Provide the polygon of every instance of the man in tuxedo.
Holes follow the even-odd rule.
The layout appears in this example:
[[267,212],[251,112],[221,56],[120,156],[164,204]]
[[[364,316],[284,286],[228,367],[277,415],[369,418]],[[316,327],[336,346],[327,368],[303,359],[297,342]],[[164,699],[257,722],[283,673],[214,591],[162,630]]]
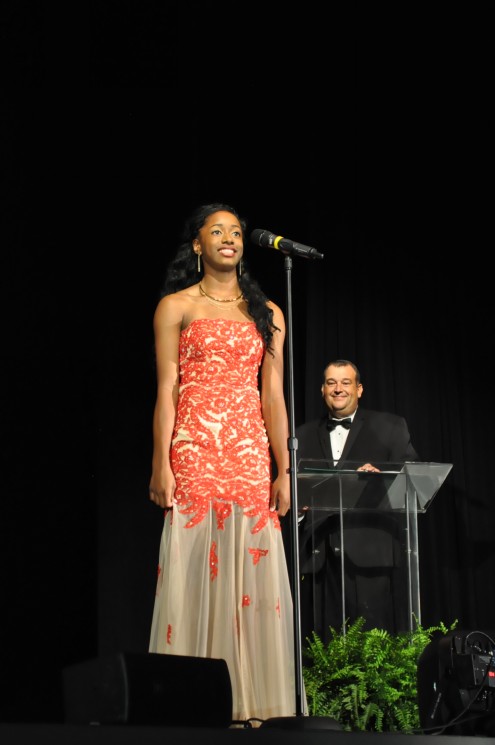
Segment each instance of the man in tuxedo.
[[[380,494],[385,482],[363,474],[366,489],[374,488],[376,493],[361,494],[367,506],[377,505],[376,510],[347,509],[343,514],[344,555],[345,619],[343,613],[340,515],[338,511],[320,511],[313,505],[309,510],[301,509],[299,519],[299,543],[301,586],[301,627],[303,644],[313,630],[326,642],[329,638],[329,627],[340,630],[344,622],[350,624],[360,616],[365,618],[365,628],[381,628],[395,634],[408,628],[407,588],[401,580],[400,565],[405,561],[402,530],[391,510],[383,509]],[[407,423],[403,417],[391,413],[368,410],[358,405],[363,392],[359,369],[349,360],[338,359],[325,366],[321,391],[327,410],[320,419],[302,424],[296,430],[298,463],[303,459],[324,460],[329,468],[339,468],[344,461],[351,461],[356,471],[368,472],[398,469],[403,462],[420,460],[411,442]]]

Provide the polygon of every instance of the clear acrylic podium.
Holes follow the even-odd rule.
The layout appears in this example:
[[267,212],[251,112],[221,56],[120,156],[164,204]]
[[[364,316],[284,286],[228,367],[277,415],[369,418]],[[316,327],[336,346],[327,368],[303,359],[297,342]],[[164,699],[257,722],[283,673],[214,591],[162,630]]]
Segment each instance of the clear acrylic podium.
[[[346,460],[335,467],[327,460],[300,459],[297,471],[298,493],[298,510],[300,515],[312,511],[315,526],[331,514],[338,523],[332,552],[340,559],[339,591],[341,606],[341,627],[344,634],[349,619],[346,604],[346,567],[351,549],[365,556],[364,560],[370,568],[383,550],[381,531],[366,526],[375,524],[393,532],[395,547],[391,561],[395,578],[394,586],[400,594],[397,601],[401,609],[403,630],[413,630],[421,621],[418,533],[418,514],[426,511],[452,468],[452,464],[426,462],[374,463],[380,472],[356,471],[363,464]],[[316,576],[320,550],[315,527],[311,527],[309,560],[314,565],[308,572]],[[355,524],[365,526],[362,531],[350,527]]]

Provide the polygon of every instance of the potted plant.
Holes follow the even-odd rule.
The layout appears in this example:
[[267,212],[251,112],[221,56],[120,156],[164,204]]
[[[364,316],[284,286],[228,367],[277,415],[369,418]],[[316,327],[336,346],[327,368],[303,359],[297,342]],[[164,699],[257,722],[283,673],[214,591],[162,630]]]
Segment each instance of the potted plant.
[[339,722],[343,730],[411,733],[420,729],[419,712],[417,698],[417,665],[420,655],[436,633],[446,634],[456,627],[456,620],[449,629],[443,623],[427,628],[417,624],[414,630],[393,635],[382,629],[363,630],[365,619],[361,617],[340,631],[330,628],[330,640],[326,645],[314,631],[303,650],[306,663],[303,667],[303,675],[310,716],[320,716],[333,718]]

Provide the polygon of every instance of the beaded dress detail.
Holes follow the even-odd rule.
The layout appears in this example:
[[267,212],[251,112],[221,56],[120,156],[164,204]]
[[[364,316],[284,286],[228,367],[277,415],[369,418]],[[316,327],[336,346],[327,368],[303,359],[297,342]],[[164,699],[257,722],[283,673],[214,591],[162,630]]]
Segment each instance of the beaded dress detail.
[[229,668],[233,697],[233,720],[290,716],[295,714],[295,690],[292,598],[278,514],[269,510],[271,470],[268,440],[261,412],[258,375],[264,352],[264,342],[253,322],[221,319],[198,319],[190,323],[180,336],[180,380],[176,422],[172,440],[171,461],[176,480],[176,504],[166,512],[160,548],[158,575],[149,652],[225,659]]

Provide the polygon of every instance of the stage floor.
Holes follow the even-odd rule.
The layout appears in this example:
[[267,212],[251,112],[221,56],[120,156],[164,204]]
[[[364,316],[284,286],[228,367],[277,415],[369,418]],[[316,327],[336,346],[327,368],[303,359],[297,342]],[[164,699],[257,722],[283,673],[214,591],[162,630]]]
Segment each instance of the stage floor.
[[[21,724],[0,724],[0,744],[5,745],[163,745],[168,742],[177,745],[190,745],[196,743],[203,745],[300,745],[332,745],[388,745],[395,743],[402,745],[432,745],[432,735],[409,735],[397,733],[352,733],[326,729],[264,727],[249,729],[240,728],[160,727],[107,725]],[[435,735],[433,742],[437,745],[494,745],[493,737],[479,736]]]

